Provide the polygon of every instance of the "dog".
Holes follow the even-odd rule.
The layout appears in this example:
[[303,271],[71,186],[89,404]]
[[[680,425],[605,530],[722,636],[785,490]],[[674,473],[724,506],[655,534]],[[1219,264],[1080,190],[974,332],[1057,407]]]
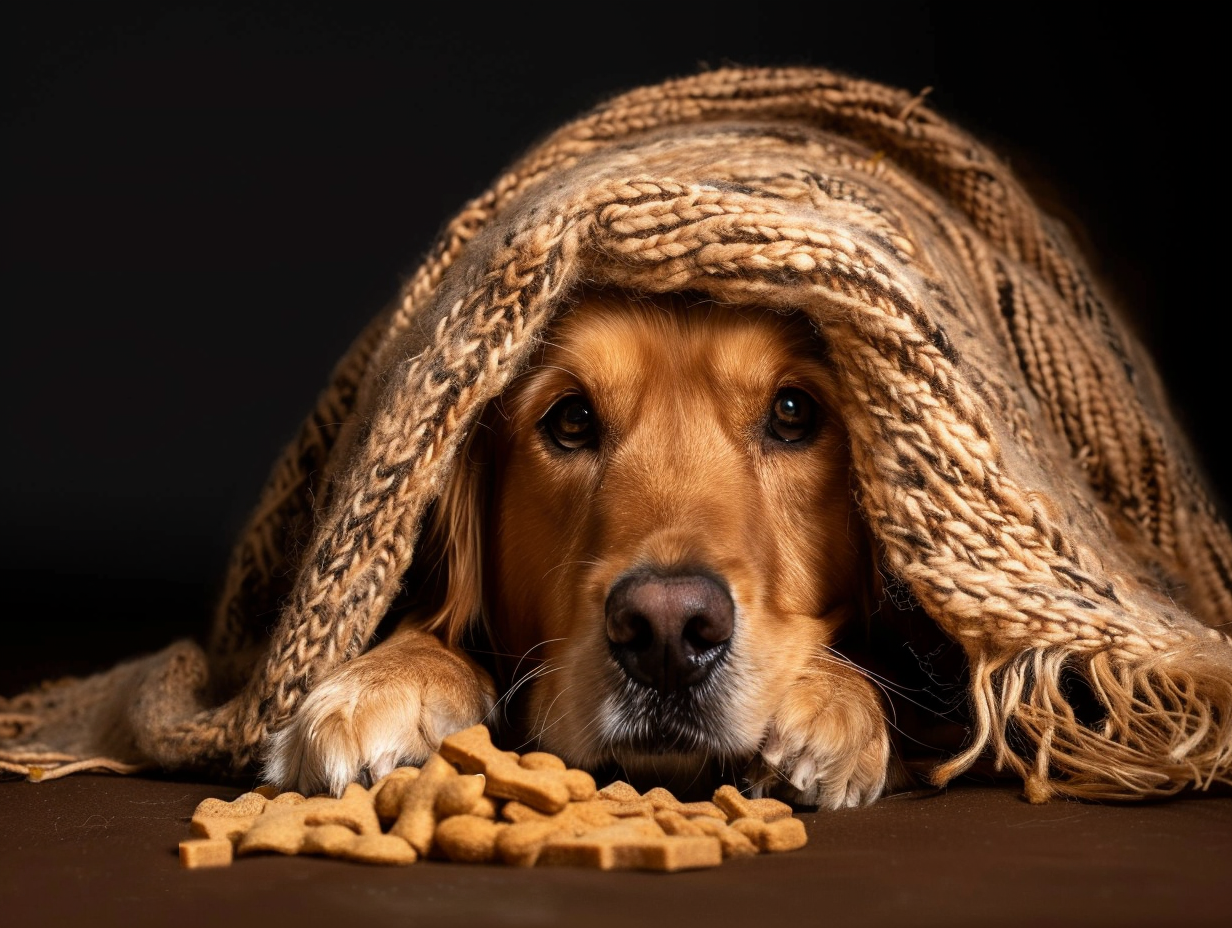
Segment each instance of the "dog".
[[399,764],[422,762],[448,734],[481,721],[586,769],[618,768],[630,779],[687,782],[713,762],[740,772],[749,791],[827,810],[873,802],[886,788],[891,752],[885,705],[869,676],[833,649],[843,630],[866,614],[876,571],[851,484],[847,434],[835,400],[839,387],[822,339],[804,315],[618,291],[589,291],[560,312],[530,365],[487,409],[464,447],[431,515],[406,587],[422,599],[384,640],[322,679],[264,749],[264,777],[282,788],[340,793],[348,782],[377,779]]

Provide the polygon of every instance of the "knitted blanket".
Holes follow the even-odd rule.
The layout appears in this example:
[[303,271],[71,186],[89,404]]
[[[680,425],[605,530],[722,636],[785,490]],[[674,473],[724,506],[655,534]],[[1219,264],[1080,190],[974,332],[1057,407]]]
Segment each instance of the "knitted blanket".
[[[1035,205],[1003,161],[909,93],[818,69],[723,69],[628,92],[561,128],[528,152],[454,218],[393,305],[370,324],[342,359],[312,413],[275,467],[233,555],[209,645],[185,641],[86,679],[51,684],[0,703],[0,768],[40,779],[91,768],[243,770],[323,675],[366,648],[414,556],[421,521],[479,413],[523,367],[554,312],[581,281],[652,292],[689,291],[729,303],[808,314],[825,334],[839,378],[859,504],[891,573],[968,656],[973,725],[966,747],[933,773],[942,784],[984,755],[1023,777],[1030,797],[1139,798],[1232,782],[1232,639],[1232,536],[1208,497],[1150,359],[1093,277],[1062,225]],[[1079,718],[1069,699],[1074,679],[1099,703],[1101,719]]]

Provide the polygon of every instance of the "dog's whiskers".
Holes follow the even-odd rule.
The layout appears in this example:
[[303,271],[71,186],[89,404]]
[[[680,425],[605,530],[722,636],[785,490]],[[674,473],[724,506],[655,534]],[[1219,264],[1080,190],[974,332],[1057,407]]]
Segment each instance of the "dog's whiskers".
[[[823,645],[823,649],[827,654],[818,655],[820,659],[852,668],[882,690],[888,698],[891,692],[914,705],[931,712],[935,710],[913,698],[909,694],[915,692],[929,692],[923,689],[905,687],[858,664],[842,653],[829,646]],[[935,713],[943,716],[959,707],[957,702],[944,712]]]
[[556,703],[572,686],[562,687],[547,707],[537,714],[536,721],[538,728],[529,739],[528,743],[539,743],[548,730],[554,727],[566,717],[564,713],[549,725],[547,722]]
[[554,665],[546,659],[542,664],[517,679],[493,706],[492,712],[495,712],[497,708],[503,704],[504,719],[506,723],[510,722],[508,711],[515,695],[528,683],[556,672],[562,668],[558,665]]
[[547,639],[541,641],[527,649],[519,658],[517,663],[510,677],[515,681],[515,688],[518,677],[518,673],[523,663],[534,650],[552,643],[567,640],[563,637],[557,637],[559,638]]
[[906,701],[926,711],[943,718],[958,707],[954,706],[944,712],[940,712],[906,695],[905,689],[897,686],[883,677],[865,669],[826,645],[823,650],[830,652],[831,656],[824,654],[817,654],[818,659],[823,662],[837,664],[853,668],[881,690],[886,697],[890,713],[885,722],[902,737],[924,747],[932,746],[913,736],[898,724],[897,712],[889,693],[894,692]]

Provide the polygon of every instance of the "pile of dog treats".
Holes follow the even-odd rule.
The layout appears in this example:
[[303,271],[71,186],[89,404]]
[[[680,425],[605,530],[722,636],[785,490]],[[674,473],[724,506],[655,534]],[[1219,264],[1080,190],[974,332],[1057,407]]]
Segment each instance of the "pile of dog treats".
[[587,772],[570,768],[554,755],[538,752],[520,755],[495,748],[485,725],[478,725],[450,736],[421,768],[399,767],[368,789],[352,783],[340,798],[278,793],[263,787],[229,802],[206,798],[191,818],[194,838],[180,843],[180,861],[187,868],[228,866],[234,857],[263,853],[323,855],[368,863],[407,865],[423,858],[519,866],[568,865],[604,869],[682,870],[716,866],[727,858],[798,849],[807,842],[803,823],[791,816],[791,807],[774,799],[747,800],[732,786],[719,787],[711,802],[682,802],[660,787],[642,794],[620,780],[600,790]]

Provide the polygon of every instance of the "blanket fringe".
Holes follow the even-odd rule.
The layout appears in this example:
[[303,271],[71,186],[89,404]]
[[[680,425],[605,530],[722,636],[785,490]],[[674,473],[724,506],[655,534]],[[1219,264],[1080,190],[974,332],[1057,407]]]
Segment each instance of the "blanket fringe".
[[80,772],[107,772],[125,775],[136,773],[150,769],[152,765],[128,763],[113,758],[103,757],[92,757],[68,762],[54,761],[44,764],[32,762],[26,763],[0,760],[0,771],[19,775],[32,782],[42,782],[56,779]]
[[[1232,678],[1197,642],[1190,647],[1164,652],[1150,659],[1127,662],[1106,651],[1090,654],[1067,648],[1034,649],[1003,661],[980,657],[972,660],[971,689],[975,721],[972,741],[962,753],[934,769],[931,780],[942,786],[969,768],[986,749],[992,750],[997,769],[1010,769],[1023,778],[1026,798],[1035,803],[1059,796],[1090,800],[1124,800],[1169,797],[1187,788],[1206,790],[1216,784],[1232,786]],[[1084,681],[1104,717],[1094,722],[1080,718],[1075,706],[1071,674]]]

